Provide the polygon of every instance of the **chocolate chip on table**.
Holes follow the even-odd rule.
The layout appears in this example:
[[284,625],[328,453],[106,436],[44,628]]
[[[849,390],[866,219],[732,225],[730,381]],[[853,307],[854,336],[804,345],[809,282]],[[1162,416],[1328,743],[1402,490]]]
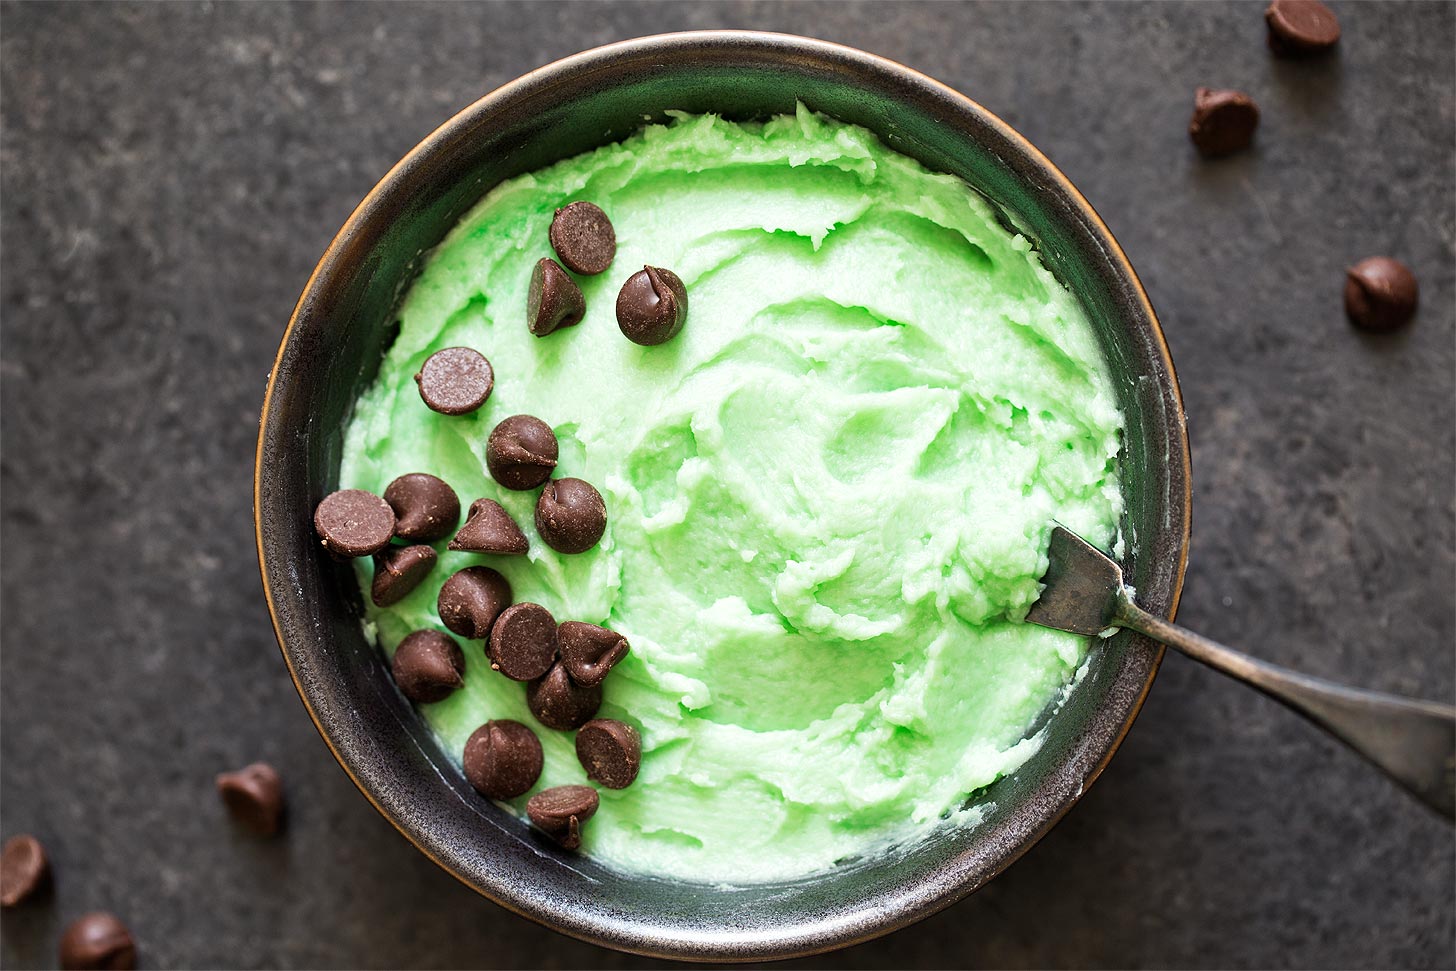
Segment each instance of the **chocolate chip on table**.
[[531,682],[527,689],[527,700],[529,709],[539,722],[549,728],[565,731],[577,729],[595,716],[602,702],[602,689],[600,685],[579,685],[572,680],[565,666],[558,662],[542,677]]
[[237,820],[258,834],[264,836],[274,836],[280,829],[284,805],[281,779],[275,769],[266,763],[257,762],[237,771],[219,774],[216,778],[216,787],[228,809]]
[[533,824],[557,841],[565,849],[574,850],[580,847],[580,826],[593,816],[599,806],[599,795],[593,787],[581,785],[565,785],[548,788],[528,799],[526,810],[528,817]]
[[537,782],[543,766],[543,752],[538,738],[528,726],[514,720],[493,720],[481,726],[466,741],[463,756],[463,769],[468,780],[477,791],[491,799],[510,799],[525,793]]
[[613,666],[629,653],[629,643],[619,634],[601,626],[575,621],[562,622],[558,629],[558,641],[561,660],[573,681],[584,686],[600,685]]
[[616,317],[622,333],[634,343],[645,346],[659,345],[674,337],[682,328],[686,318],[688,307],[686,288],[681,279],[670,270],[648,266],[632,275],[621,288],[616,303]]
[[1319,0],[1272,0],[1264,14],[1268,32],[1268,45],[1273,52],[1280,56],[1295,57],[1314,55],[1328,51],[1336,45],[1341,35],[1339,22],[1332,10]]
[[1385,331],[1397,328],[1409,321],[1415,313],[1418,303],[1418,285],[1415,277],[1405,265],[1389,257],[1372,257],[1362,261],[1347,271],[1344,293],[1345,310],[1352,323],[1366,330]]
[[559,264],[549,258],[542,258],[535,264],[529,286],[527,304],[527,319],[529,332],[538,337],[543,337],[558,330],[574,326],[582,320],[585,312],[585,300],[580,288]]
[[582,480],[574,478],[564,478],[551,481],[539,496],[535,512],[535,523],[538,533],[548,545],[559,552],[571,554],[580,553],[592,548],[600,539],[604,532],[606,523],[606,507],[601,495],[594,487]]
[[520,603],[509,607],[501,612],[491,630],[486,650],[492,667],[514,681],[531,681],[541,677],[549,671],[557,658],[557,626],[554,618],[546,608],[534,603]]
[[556,465],[559,452],[557,440],[550,426],[538,418],[527,415],[515,415],[502,420],[489,435],[486,448],[486,462],[492,477],[503,487],[518,491],[530,490],[540,485],[549,478]]
[[385,490],[383,496],[396,515],[395,537],[412,542],[432,543],[452,533],[459,522],[461,507],[456,493],[447,483],[435,476],[425,473],[410,473],[394,479]]
[[488,360],[475,350],[464,347],[452,347],[443,349],[431,355],[415,377],[421,397],[427,406],[438,413],[449,415],[463,415],[478,409],[489,397],[493,389],[493,370]]
[[497,571],[481,565],[460,570],[445,581],[437,599],[437,612],[442,622],[451,632],[468,639],[486,639],[499,614],[511,604],[512,594],[509,582]]
[[550,243],[564,265],[574,272],[585,275],[595,275],[607,270],[616,254],[616,240],[614,228],[604,211],[592,203],[579,201],[556,210],[549,232]]
[[431,703],[443,700],[462,685],[465,666],[464,655],[458,643],[444,633],[424,628],[407,635],[397,646],[391,665],[394,680],[405,697],[416,703]]
[[395,517],[392,509],[383,499],[364,490],[346,489],[329,494],[316,507],[314,518],[315,529],[326,549],[337,556],[355,558],[373,554],[387,545],[395,530]]
[[1259,121],[1259,111],[1253,100],[1247,95],[1239,91],[1198,88],[1195,93],[1195,106],[1189,126],[1189,135],[1200,153],[1208,157],[1224,156],[1245,149],[1250,145]]
[[135,968],[136,958],[135,944],[127,927],[114,915],[104,912],[93,912],[81,916],[69,925],[61,938],[59,946],[59,966],[67,971],[87,971],[91,969],[107,969],[111,971],[130,971]]
[[371,598],[377,607],[388,607],[400,601],[420,584],[435,565],[437,558],[435,550],[429,545],[418,544],[409,546],[389,545],[374,555],[375,572],[371,586]]
[[466,523],[448,545],[449,550],[510,555],[523,555],[529,550],[529,541],[517,524],[499,503],[487,498],[479,498],[472,503]]
[[32,896],[44,886],[49,873],[48,859],[41,843],[35,837],[28,834],[20,834],[6,841],[0,851],[0,906],[7,908],[16,906]]
[[627,787],[637,776],[641,759],[641,742],[637,731],[631,726],[619,721],[608,719],[596,719],[588,722],[579,729],[575,741],[576,753],[589,778],[608,788],[619,789]]

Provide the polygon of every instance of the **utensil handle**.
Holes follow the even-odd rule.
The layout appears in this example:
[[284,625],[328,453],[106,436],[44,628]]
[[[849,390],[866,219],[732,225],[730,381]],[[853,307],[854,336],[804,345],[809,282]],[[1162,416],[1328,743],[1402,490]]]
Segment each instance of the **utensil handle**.
[[1125,587],[1120,595],[1115,624],[1132,628],[1260,691],[1290,707],[1354,749],[1429,806],[1449,819],[1456,819],[1456,708],[1349,687],[1309,676],[1249,657],[1179,626],[1156,617],[1136,606]]

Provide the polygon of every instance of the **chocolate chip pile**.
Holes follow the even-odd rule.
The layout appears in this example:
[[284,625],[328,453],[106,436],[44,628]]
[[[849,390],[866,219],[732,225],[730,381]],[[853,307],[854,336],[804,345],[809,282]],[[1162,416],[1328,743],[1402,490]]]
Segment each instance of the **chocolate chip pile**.
[[[527,707],[542,727],[576,733],[576,753],[589,779],[604,787],[622,789],[635,780],[641,761],[641,739],[633,725],[598,717],[606,675],[630,651],[627,640],[610,629],[577,621],[559,622],[544,605],[514,602],[508,579],[487,565],[459,569],[442,583],[435,605],[442,625],[459,638],[484,641],[484,656],[493,671],[526,685]],[[439,559],[433,544],[448,537],[448,551],[519,557],[531,549],[528,535],[499,502],[482,496],[470,503],[462,526],[460,499],[447,482],[418,471],[395,478],[380,497],[359,489],[339,490],[317,505],[313,524],[323,546],[336,558],[374,557],[370,597],[379,608],[394,605],[422,584]],[[514,415],[497,422],[486,441],[486,467],[497,485],[516,492],[540,489],[533,522],[539,538],[561,554],[581,554],[599,544],[607,523],[606,503],[596,488],[580,478],[556,477],[560,449],[552,427],[533,415]],[[616,253],[615,231],[603,210],[580,200],[556,211],[548,237],[559,261],[543,257],[534,267],[527,300],[527,328],[538,338],[578,324],[585,315],[585,300],[571,273],[594,275],[608,270]],[[543,766],[542,746],[531,726],[505,719],[488,721],[469,737],[461,759],[467,780],[484,796],[505,800],[523,796],[538,782]],[[671,270],[647,266],[626,280],[615,303],[618,325],[627,338],[644,347],[663,343],[681,332],[688,310],[684,282]],[[397,646],[390,669],[402,694],[414,703],[436,703],[462,686],[467,657],[457,641],[439,630],[410,632]],[[430,355],[415,378],[425,406],[449,417],[471,413],[488,401],[496,379],[490,361],[473,349],[453,346]],[[532,823],[567,849],[579,848],[581,827],[599,808],[595,788],[568,784],[534,794],[525,808]],[[218,781],[220,791],[239,816],[260,832],[275,831],[278,820],[265,807],[268,779],[253,766]]]

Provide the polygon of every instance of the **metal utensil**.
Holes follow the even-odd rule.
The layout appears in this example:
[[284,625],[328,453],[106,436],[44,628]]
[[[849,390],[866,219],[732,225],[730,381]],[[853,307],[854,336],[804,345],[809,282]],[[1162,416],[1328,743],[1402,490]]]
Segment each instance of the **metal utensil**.
[[1112,628],[1130,628],[1167,645],[1282,702],[1354,749],[1425,803],[1448,818],[1456,818],[1456,707],[1353,688],[1307,676],[1247,656],[1141,610],[1133,601],[1133,592],[1124,584],[1121,569],[1114,561],[1065,527],[1054,526],[1049,545],[1049,568],[1042,581],[1046,587],[1026,618],[1037,625],[1091,636]]

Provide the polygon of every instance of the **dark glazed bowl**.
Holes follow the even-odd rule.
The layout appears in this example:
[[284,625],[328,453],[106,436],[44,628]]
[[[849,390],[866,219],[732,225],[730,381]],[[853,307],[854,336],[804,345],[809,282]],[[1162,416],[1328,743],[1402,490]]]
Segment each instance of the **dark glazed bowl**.
[[1127,425],[1123,463],[1127,573],[1147,609],[1171,617],[1181,588],[1189,527],[1189,463],[1183,412],[1171,362],[1152,308],[1133,270],[1100,218],[1060,172],[1016,132],[973,101],[907,68],[853,49],[799,37],[749,32],[701,32],[642,38],[579,54],[528,74],[479,100],[427,138],[384,177],[339,232],[308,282],[284,336],[263,407],[255,484],[257,535],[265,591],[285,659],[310,714],[341,765],[380,812],[423,852],[463,882],[517,913],[584,940],[643,954],[692,959],[772,959],[847,946],[923,918],[983,885],[1044,835],[1105,767],[1139,710],[1161,659],[1161,647],[1125,631],[1097,646],[1087,676],[1048,725],[1045,745],[1027,764],[977,797],[991,805],[979,827],[946,830],[922,845],[835,872],[786,884],[728,889],[623,875],[543,845],[521,822],[475,793],[392,683],[380,654],[360,633],[362,606],[350,566],[331,562],[312,536],[311,509],[337,485],[342,431],[357,395],[370,383],[394,334],[392,309],[428,251],[472,204],[497,182],[625,136],[670,108],[743,119],[793,111],[796,102],[872,130],[892,147],[940,171],[958,174],[994,201],[1037,244],[1047,265],[1085,303],[1110,363]]

